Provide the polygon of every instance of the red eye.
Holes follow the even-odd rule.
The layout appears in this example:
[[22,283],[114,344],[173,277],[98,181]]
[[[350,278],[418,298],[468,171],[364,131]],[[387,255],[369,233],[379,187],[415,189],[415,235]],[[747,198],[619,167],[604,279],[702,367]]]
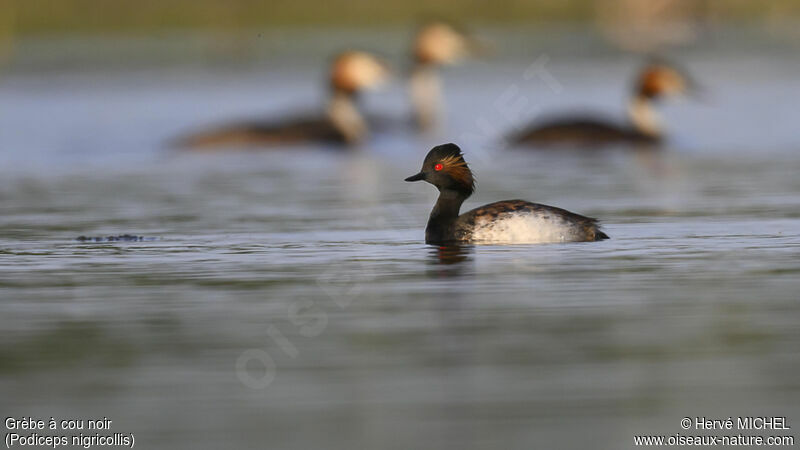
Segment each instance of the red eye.
[[437,171],[441,171],[443,169],[443,165],[441,163],[437,163],[434,167],[434,170]]

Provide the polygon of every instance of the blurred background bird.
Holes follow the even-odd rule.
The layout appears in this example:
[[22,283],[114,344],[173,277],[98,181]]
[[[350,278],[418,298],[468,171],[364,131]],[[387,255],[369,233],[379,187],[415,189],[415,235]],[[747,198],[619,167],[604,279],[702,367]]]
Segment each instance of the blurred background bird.
[[363,51],[350,50],[341,53],[334,57],[329,71],[329,98],[323,114],[307,116],[278,118],[273,121],[249,121],[231,124],[205,131],[201,131],[179,138],[175,144],[180,147],[197,149],[211,148],[263,147],[311,142],[333,144],[356,145],[364,141],[369,134],[368,123],[357,105],[358,95],[364,90],[374,88],[385,82],[390,72],[387,66],[373,55]]
[[659,100],[673,96],[697,91],[696,85],[688,75],[674,65],[661,61],[649,63],[642,69],[634,81],[632,92],[627,104],[627,121],[611,119],[602,114],[581,114],[547,118],[511,135],[508,140],[515,145],[548,147],[561,146],[579,147],[588,149],[623,143],[634,144],[647,143],[656,144],[665,138],[662,124],[655,109],[655,103]]
[[484,54],[487,50],[486,44],[473,38],[470,34],[455,26],[444,21],[434,21],[427,23],[420,28],[416,34],[412,47],[413,63],[409,83],[409,89],[414,121],[419,130],[425,132],[434,131],[442,125],[443,117],[443,98],[440,71],[443,66],[454,65],[470,57]]

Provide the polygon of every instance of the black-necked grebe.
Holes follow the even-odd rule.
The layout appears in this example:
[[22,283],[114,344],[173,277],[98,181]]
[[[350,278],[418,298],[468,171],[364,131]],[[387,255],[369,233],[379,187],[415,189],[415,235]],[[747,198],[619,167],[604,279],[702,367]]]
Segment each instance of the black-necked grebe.
[[607,235],[601,231],[597,220],[554,207],[520,200],[507,200],[488,204],[459,215],[460,206],[474,192],[474,178],[457,145],[450,143],[434,147],[428,154],[419,173],[404,180],[409,182],[423,180],[433,184],[441,193],[430,215],[426,230],[426,244],[440,244],[461,242],[476,243],[547,243],[593,241],[608,239]]
[[409,82],[409,87],[415,125],[422,131],[427,131],[437,128],[441,120],[442,98],[439,73],[440,66],[456,64],[471,55],[476,55],[483,52],[483,45],[458,28],[445,22],[436,21],[428,23],[419,29],[415,36],[412,49],[414,63]]
[[658,116],[653,107],[654,102],[663,97],[685,93],[694,88],[690,78],[683,72],[663,62],[649,63],[641,72],[634,87],[633,94],[628,106],[628,114],[629,122],[623,124],[600,117],[589,115],[556,118],[543,121],[510,136],[509,140],[512,144],[549,147],[571,147],[592,148],[621,143],[638,144],[654,144],[663,140],[663,132]]
[[189,135],[177,140],[177,146],[196,149],[220,147],[249,147],[298,144],[309,142],[340,144],[356,144],[361,142],[367,137],[368,127],[356,104],[356,97],[359,92],[379,85],[388,77],[389,71],[383,63],[368,53],[360,51],[346,51],[336,56],[332,63],[330,73],[330,83],[331,93],[325,114],[317,117],[295,117],[274,122],[253,122],[237,123]]

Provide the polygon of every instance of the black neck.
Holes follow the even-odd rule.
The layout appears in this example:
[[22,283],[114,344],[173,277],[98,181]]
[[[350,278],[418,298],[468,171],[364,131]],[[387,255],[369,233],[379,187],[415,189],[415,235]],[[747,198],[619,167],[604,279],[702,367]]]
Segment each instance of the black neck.
[[431,243],[437,243],[453,239],[450,235],[452,226],[459,215],[459,211],[462,204],[469,195],[455,190],[442,189],[437,201],[430,215],[426,230],[426,242]]

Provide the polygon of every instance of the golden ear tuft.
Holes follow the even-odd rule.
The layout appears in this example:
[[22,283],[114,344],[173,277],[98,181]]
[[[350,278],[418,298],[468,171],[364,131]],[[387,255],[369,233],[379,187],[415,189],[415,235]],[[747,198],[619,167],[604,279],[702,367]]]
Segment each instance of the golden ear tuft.
[[440,162],[443,167],[442,171],[446,173],[462,186],[464,190],[469,191],[470,193],[474,191],[474,177],[466,162],[460,154],[455,154],[453,155],[449,155],[441,159]]

